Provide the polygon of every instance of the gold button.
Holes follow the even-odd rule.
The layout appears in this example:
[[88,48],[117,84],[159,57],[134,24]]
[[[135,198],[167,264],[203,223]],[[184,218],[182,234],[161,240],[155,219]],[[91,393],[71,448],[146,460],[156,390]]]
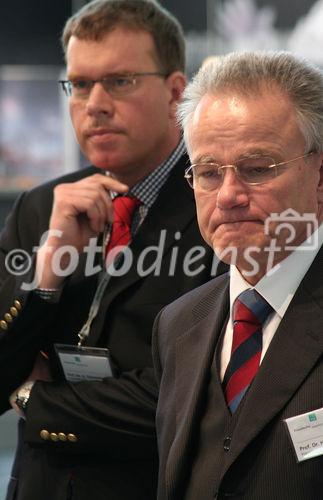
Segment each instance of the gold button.
[[67,437],[68,441],[73,443],[77,442],[78,439],[76,435],[70,433],[70,434],[67,435]]
[[44,440],[48,440],[49,438],[49,432],[46,430],[42,430],[40,433],[40,437]]
[[58,434],[58,437],[60,441],[64,442],[68,439],[67,438],[66,434],[61,432],[61,433]]
[[8,329],[8,325],[6,321],[2,320],[0,322],[0,327],[2,330],[6,330]]
[[11,307],[10,310],[10,312],[13,317],[17,317],[18,315],[18,309],[17,311],[16,307]]
[[7,313],[4,315],[4,319],[9,323],[11,323],[13,319],[11,314]]
[[51,433],[50,434],[50,438],[53,442],[57,442],[58,440],[59,439],[57,434],[53,432]]
[[21,310],[22,306],[20,301],[18,300],[14,300],[14,306],[19,310]]

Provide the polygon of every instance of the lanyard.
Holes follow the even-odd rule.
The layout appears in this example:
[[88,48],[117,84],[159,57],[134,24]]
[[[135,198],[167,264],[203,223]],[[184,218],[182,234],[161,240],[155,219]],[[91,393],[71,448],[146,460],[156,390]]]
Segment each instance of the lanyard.
[[[103,296],[108,284],[111,279],[112,275],[105,270],[101,274],[99,280],[98,286],[93,299],[91,305],[89,312],[88,317],[78,334],[79,341],[77,346],[82,346],[82,345],[89,335],[91,326],[98,313],[99,309]],[[110,224],[105,231],[103,236],[102,257],[102,262],[105,262],[105,249],[111,235],[111,230],[112,226]],[[123,252],[121,251],[116,257],[113,263],[115,265],[119,264]]]
[[78,334],[79,339],[78,346],[82,345],[89,335],[91,326],[93,321],[97,315],[104,293],[109,282],[112,276],[106,272],[100,277],[99,283],[94,296],[90,309],[88,317],[86,321],[81,329]]

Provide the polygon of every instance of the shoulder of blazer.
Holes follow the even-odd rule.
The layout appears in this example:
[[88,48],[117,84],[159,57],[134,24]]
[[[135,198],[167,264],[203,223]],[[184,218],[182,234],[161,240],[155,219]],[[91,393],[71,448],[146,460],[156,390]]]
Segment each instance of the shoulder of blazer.
[[196,323],[209,315],[220,302],[223,302],[223,294],[229,301],[229,272],[225,273],[190,291],[183,295],[163,309],[159,315],[159,326],[166,331],[173,332],[180,332],[192,326]]
[[96,167],[92,166],[89,166],[82,169],[72,172],[65,174],[64,175],[48,181],[35,187],[29,191],[25,193],[25,198],[37,198],[52,192],[55,187],[60,184],[67,183],[77,182],[77,181],[96,173],[100,173],[104,174],[104,171]]
[[299,287],[300,289],[305,288],[315,301],[323,307],[323,282],[322,278],[323,258],[323,245],[318,252],[310,267],[304,277]]
[[162,203],[166,202],[167,199],[170,203],[172,195],[176,196],[177,201],[179,196],[181,201],[183,199],[194,201],[194,195],[193,191],[189,186],[184,177],[185,170],[189,164],[189,157],[185,152],[178,160],[172,169],[167,180],[160,191],[155,204]]
[[184,178],[184,172],[189,160],[187,155],[183,154],[179,159],[170,173],[168,178],[162,187],[143,224],[138,232],[138,236],[143,232],[150,232],[157,228],[160,229],[164,227],[172,228],[175,233],[178,229],[183,230],[193,219],[196,225],[196,211],[193,191],[188,185]]
[[218,292],[223,290],[229,283],[229,273],[227,272],[219,276],[218,276],[183,295],[175,301],[167,306],[166,306],[165,310],[167,314],[189,307],[192,312],[196,308],[200,307],[201,303],[211,296],[211,299],[215,293],[216,296]]
[[42,225],[42,231],[48,222],[52,208],[54,188],[59,184],[76,182],[95,173],[105,173],[95,167],[90,166],[80,170],[66,174],[35,187],[32,189],[21,194],[16,201],[14,209],[17,215],[19,212],[19,217],[28,217],[28,219],[35,218],[35,221],[39,219],[43,221]]

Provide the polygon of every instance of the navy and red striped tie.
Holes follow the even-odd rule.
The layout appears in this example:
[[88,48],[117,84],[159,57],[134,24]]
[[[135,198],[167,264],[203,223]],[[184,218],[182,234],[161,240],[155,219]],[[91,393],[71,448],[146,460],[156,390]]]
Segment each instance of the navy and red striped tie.
[[235,301],[233,307],[233,336],[230,360],[225,373],[223,381],[223,387],[227,404],[233,414],[236,411],[244,395],[248,389],[258,370],[260,362],[262,349],[262,327],[264,323],[273,309],[261,295],[255,289],[248,289],[240,294]]

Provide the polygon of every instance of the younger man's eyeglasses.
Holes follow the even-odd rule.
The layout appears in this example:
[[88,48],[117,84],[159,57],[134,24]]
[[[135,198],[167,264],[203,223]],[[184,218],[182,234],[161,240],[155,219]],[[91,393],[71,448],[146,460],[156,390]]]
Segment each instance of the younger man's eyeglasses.
[[124,96],[129,94],[137,88],[140,78],[150,76],[156,76],[165,78],[169,75],[159,72],[136,72],[138,73],[126,74],[112,74],[104,78],[97,80],[82,79],[62,80],[59,81],[67,97],[88,98],[92,89],[96,83],[100,83],[103,86],[104,90],[114,97]]

